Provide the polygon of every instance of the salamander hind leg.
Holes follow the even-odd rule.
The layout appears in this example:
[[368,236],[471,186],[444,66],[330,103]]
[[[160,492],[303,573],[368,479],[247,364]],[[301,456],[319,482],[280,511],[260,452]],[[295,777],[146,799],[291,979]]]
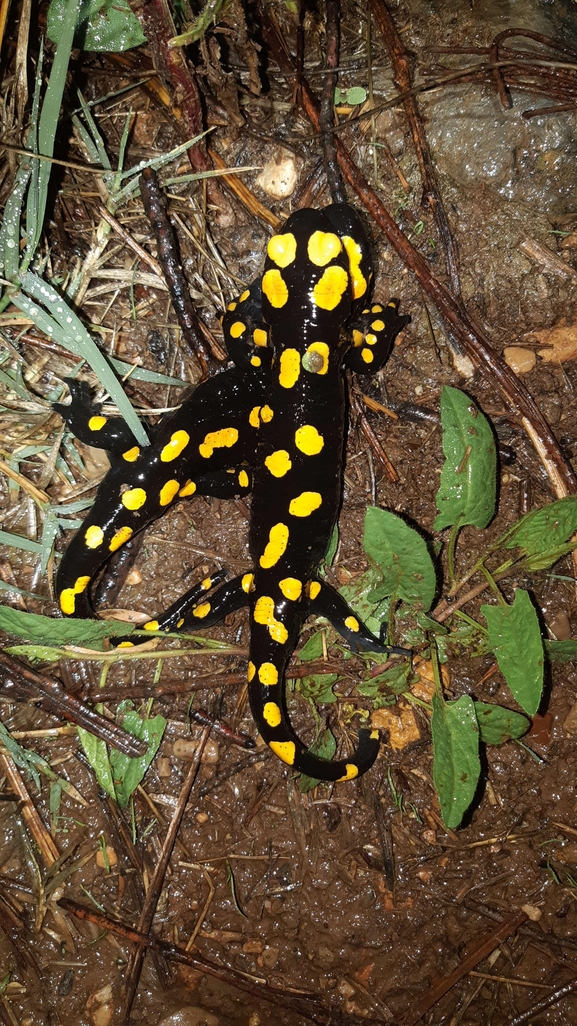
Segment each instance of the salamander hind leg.
[[322,616],[326,618],[340,635],[345,639],[353,652],[374,652],[410,656],[411,650],[400,647],[389,646],[383,643],[382,638],[376,638],[368,629],[358,615],[338,592],[325,581],[314,578],[307,586],[309,609],[309,615]]
[[344,363],[347,367],[361,374],[373,374],[382,368],[390,353],[396,337],[411,320],[410,316],[398,314],[399,302],[392,299],[388,304],[372,303],[367,307],[347,326],[352,335],[353,346],[346,355]]
[[70,404],[54,403],[52,408],[60,414],[73,434],[83,442],[96,448],[101,448],[112,454],[122,457],[128,462],[134,462],[140,454],[140,449],[129,427],[121,417],[107,417],[102,414],[100,404],[94,403],[91,389],[86,382],[69,378],[65,380],[71,394]]

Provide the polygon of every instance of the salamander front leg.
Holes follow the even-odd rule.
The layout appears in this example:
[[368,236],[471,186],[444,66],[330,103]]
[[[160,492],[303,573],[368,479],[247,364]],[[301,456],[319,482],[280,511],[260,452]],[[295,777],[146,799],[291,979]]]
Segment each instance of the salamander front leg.
[[86,382],[67,377],[66,382],[70,391],[72,399],[70,404],[54,403],[52,408],[60,414],[73,434],[83,442],[94,447],[103,449],[112,454],[123,457],[126,462],[134,462],[139,455],[140,449],[131,431],[122,417],[109,418],[101,414],[101,405],[94,403],[91,390]]
[[399,300],[391,300],[386,306],[376,303],[365,309],[348,327],[352,332],[353,346],[346,355],[344,362],[347,367],[361,374],[373,374],[380,370],[388,358],[395,339],[399,333],[412,319],[407,315],[398,315]]

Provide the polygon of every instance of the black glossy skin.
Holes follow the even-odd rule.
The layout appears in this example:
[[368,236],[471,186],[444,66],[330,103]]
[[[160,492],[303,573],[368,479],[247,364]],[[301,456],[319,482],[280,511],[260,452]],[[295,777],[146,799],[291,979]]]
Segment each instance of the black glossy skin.
[[377,732],[360,731],[358,749],[351,757],[330,762],[310,754],[294,733],[287,717],[283,676],[304,621],[311,611],[327,617],[355,649],[384,650],[335,591],[315,575],[325,554],[339,512],[346,428],[345,367],[372,374],[384,364],[395,337],[410,318],[399,316],[396,303],[370,308],[370,257],[362,225],[351,207],[336,204],[321,211],[307,209],[295,212],[269,244],[263,277],[230,306],[222,322],[233,366],[198,387],[189,401],[161,427],[152,447],[140,452],[122,420],[105,420],[89,407],[82,387],[75,385],[71,407],[57,406],[80,439],[108,449],[114,462],[90,513],[65,554],[56,580],[61,609],[66,615],[91,616],[90,582],[113,550],[160,515],[178,497],[195,493],[228,496],[253,490],[250,537],[254,574],[234,579],[212,590],[224,576],[221,572],[203,582],[147,627],[164,630],[210,625],[241,605],[250,605],[251,635],[248,675],[251,708],[260,733],[276,754],[292,768],[322,780],[348,780],[366,771],[378,755]]

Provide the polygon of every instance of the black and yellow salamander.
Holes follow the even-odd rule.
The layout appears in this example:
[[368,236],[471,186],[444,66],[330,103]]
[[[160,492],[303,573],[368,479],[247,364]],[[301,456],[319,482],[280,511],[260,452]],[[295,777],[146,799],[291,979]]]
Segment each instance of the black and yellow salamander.
[[292,730],[286,710],[284,674],[305,619],[311,614],[325,615],[355,650],[385,651],[336,591],[316,575],[327,549],[339,511],[346,430],[345,368],[372,375],[385,364],[394,339],[411,318],[398,315],[398,303],[371,304],[371,259],[364,229],[354,210],[346,204],[334,204],[322,210],[302,209],[291,215],[280,232],[269,239],[264,275],[229,306],[222,323],[232,366],[199,385],[187,403],[161,425],[152,446],[142,451],[121,418],[106,419],[92,403],[85,386],[71,381],[72,403],[56,407],[74,433],[84,442],[108,450],[112,467],[101,485],[91,511],[64,554],[57,578],[58,599],[63,615],[91,617],[90,584],[109,556],[179,499],[201,494],[225,497],[252,492],[250,543],[253,571],[228,582],[223,570],[204,580],[157,619],[144,624],[149,630],[178,630],[210,626],[232,611],[249,604],[251,629],[248,677],[251,709],[260,734],[276,755],[293,769],[322,780],[349,780],[366,771],[376,759],[379,743],[376,731],[360,730],[357,750],[349,757],[329,762],[310,753]]

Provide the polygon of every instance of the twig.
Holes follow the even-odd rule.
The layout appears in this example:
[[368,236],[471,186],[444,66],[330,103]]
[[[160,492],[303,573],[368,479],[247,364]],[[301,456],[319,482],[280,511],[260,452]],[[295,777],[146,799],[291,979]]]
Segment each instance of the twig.
[[13,760],[8,753],[0,753],[0,766],[14,792],[20,800],[20,810],[24,821],[43,857],[46,866],[50,866],[59,859],[60,855],[50,834],[43,822],[33,802]]

